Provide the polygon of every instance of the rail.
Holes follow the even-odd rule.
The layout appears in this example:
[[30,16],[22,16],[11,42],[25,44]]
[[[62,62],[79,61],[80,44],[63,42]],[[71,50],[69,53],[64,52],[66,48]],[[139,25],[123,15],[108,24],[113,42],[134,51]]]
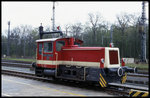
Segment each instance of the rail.
[[42,77],[38,77],[34,74],[21,72],[17,71],[7,70],[3,70],[2,68],[1,73],[4,74],[14,76],[22,77],[31,79],[40,80],[44,81],[42,80],[46,81],[53,80],[51,79]]
[[127,89],[134,89],[147,91],[150,89],[147,87],[143,87],[135,85],[126,84],[112,83],[107,84],[110,86],[113,86]]
[[3,61],[1,62],[2,66],[6,66],[17,67],[28,68],[32,68],[32,64],[26,63],[20,63],[16,62],[18,63],[14,62],[9,62]]
[[148,74],[144,74],[132,73],[127,73],[128,76],[141,77],[149,78],[149,75]]

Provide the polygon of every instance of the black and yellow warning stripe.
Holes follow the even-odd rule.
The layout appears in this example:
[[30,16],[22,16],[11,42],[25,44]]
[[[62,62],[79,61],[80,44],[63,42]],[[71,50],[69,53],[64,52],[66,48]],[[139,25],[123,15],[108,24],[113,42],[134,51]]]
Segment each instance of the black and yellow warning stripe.
[[123,84],[126,82],[127,78],[127,73],[124,73],[126,74],[122,77],[121,82]]
[[106,81],[101,74],[100,72],[99,85],[100,83],[101,87],[107,87],[107,82]]
[[135,90],[131,89],[129,93],[130,97],[148,97],[149,96],[149,92],[145,91]]

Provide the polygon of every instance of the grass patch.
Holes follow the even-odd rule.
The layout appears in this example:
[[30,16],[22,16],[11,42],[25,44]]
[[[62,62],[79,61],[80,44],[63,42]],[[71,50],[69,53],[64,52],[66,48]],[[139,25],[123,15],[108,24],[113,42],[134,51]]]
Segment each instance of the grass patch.
[[126,64],[126,66],[130,67],[134,68],[132,67],[137,67],[139,69],[148,70],[149,68],[149,64]]
[[7,60],[11,60],[22,61],[33,62],[37,60],[33,59],[29,59],[19,58],[2,58],[2,59]]

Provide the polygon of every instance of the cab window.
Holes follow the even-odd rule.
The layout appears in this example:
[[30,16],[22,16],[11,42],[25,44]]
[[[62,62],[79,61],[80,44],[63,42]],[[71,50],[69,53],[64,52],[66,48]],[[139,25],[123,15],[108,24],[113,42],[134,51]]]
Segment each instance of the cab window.
[[56,51],[61,51],[62,46],[66,45],[65,44],[65,41],[57,41],[56,44]]
[[42,43],[39,43],[39,53],[41,56],[42,52]]
[[44,42],[44,50],[45,54],[47,52],[52,52],[53,50],[53,43],[51,42]]
[[80,46],[80,43],[74,42],[74,45],[76,45]]

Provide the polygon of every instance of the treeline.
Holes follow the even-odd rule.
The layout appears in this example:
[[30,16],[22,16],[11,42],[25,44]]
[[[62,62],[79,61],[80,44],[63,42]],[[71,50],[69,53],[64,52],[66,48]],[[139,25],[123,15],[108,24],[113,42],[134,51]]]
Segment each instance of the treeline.
[[[115,23],[111,25],[107,22],[103,20],[102,16],[99,13],[95,14],[89,13],[91,14],[88,14],[89,19],[87,21],[84,25],[82,23],[68,24],[60,27],[65,29],[63,31],[64,35],[62,36],[66,37],[71,36],[78,38],[84,41],[83,47],[84,46],[108,47],[111,41],[110,36],[110,27],[112,27],[113,38],[112,40],[114,44],[114,46],[119,48],[120,50],[120,56],[123,57],[131,57],[139,59],[140,58],[141,50],[141,35],[139,31],[139,28],[140,16],[137,15],[127,14],[126,13],[118,15],[116,18],[116,22]],[[9,55],[12,57],[30,57],[35,58],[36,54],[36,43],[35,41],[40,38],[39,37],[38,27],[36,28],[31,27],[33,26],[26,25],[22,25],[12,29],[10,35],[9,51]],[[7,36],[2,35],[2,43],[1,41],[2,50],[1,48],[2,56],[7,54],[7,43],[8,39]],[[146,30],[146,57],[149,58],[149,32],[148,34],[149,28],[149,24],[146,24],[145,28]],[[52,34],[54,35],[43,36],[44,38],[48,38],[57,37],[60,35],[56,34]],[[45,28],[44,26],[44,31],[50,31],[50,28]]]

